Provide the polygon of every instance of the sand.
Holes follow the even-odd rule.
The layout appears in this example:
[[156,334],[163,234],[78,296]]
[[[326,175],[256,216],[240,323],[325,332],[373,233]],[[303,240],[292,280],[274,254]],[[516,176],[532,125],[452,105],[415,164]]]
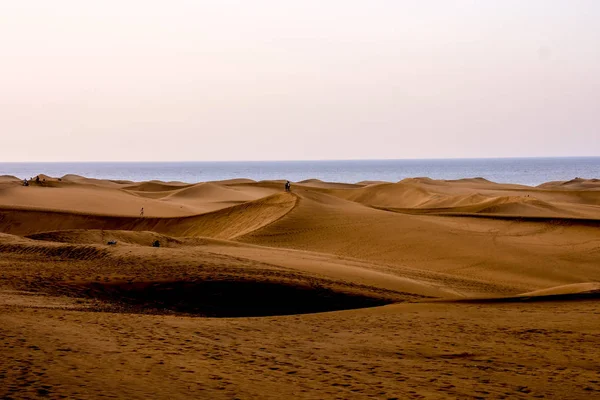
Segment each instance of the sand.
[[420,177],[394,182],[329,183],[314,179],[292,184],[291,194],[283,191],[283,181],[255,181],[244,179],[201,183],[112,181],[69,175],[24,187],[16,177],[0,176],[0,398],[344,398],[600,398],[600,181],[594,179],[551,182],[536,187],[496,183],[480,178],[443,181]]

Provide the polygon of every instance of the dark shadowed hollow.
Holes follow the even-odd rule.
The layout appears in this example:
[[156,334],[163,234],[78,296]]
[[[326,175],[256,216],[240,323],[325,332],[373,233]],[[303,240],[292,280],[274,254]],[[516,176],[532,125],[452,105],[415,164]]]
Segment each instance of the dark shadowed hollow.
[[196,281],[126,282],[88,282],[69,287],[82,296],[103,301],[110,307],[117,308],[121,311],[143,313],[178,313],[209,317],[239,317],[289,315],[371,307],[389,304],[391,300],[359,294],[343,292],[321,287],[274,282],[211,280]]

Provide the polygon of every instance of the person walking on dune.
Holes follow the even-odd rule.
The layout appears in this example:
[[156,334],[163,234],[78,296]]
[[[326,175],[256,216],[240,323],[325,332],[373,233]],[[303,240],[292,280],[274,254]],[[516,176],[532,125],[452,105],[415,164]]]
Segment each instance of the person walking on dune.
[[285,186],[285,190],[286,192],[290,192],[291,190],[291,185],[290,181],[286,181]]
[[142,207],[140,211],[140,217],[143,217],[144,215],[144,208]]

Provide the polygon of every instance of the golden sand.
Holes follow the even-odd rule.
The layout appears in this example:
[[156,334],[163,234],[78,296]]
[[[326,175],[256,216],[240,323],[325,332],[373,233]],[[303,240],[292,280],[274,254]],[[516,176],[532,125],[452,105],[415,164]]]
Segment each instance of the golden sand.
[[46,181],[26,187],[15,177],[0,176],[0,398],[274,398],[600,398],[600,181],[551,182],[535,187],[490,182],[481,178],[445,181],[417,177],[397,182],[328,183],[314,179],[292,184],[291,194],[283,191],[283,182],[241,179],[206,183],[108,181],[69,175],[60,179],[44,176]]

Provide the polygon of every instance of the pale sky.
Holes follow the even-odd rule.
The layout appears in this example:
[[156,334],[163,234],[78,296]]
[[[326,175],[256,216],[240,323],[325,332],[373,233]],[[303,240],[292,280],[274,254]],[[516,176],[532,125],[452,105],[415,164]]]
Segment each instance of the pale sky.
[[547,156],[600,156],[600,1],[596,0],[455,0],[318,0],[161,1],[107,0],[0,0],[0,161],[160,161],[424,158]]

